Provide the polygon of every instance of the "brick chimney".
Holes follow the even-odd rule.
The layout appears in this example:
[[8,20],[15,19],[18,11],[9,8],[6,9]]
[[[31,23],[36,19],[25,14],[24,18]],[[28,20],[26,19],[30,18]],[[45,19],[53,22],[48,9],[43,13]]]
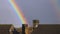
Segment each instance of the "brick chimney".
[[33,29],[37,28],[39,24],[39,20],[33,20]]
[[28,34],[28,24],[22,24],[22,34]]

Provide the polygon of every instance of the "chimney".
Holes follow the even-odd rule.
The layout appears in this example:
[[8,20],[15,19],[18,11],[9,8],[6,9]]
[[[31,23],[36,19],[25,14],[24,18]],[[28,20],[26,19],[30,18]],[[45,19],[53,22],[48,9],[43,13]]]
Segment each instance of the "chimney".
[[33,20],[33,29],[37,28],[39,24],[39,20]]
[[25,24],[22,24],[22,34],[25,34]]
[[22,34],[27,34],[28,32],[28,24],[22,24]]

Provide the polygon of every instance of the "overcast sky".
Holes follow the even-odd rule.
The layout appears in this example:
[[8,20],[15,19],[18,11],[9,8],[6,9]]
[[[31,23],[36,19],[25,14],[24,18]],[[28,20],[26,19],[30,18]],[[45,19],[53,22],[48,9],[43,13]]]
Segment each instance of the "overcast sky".
[[[59,8],[60,2],[59,4],[60,0],[59,2],[54,0],[15,0],[17,4],[20,8],[21,10],[22,8],[22,11],[28,22],[28,24],[32,25],[32,20],[36,19],[40,20],[40,24],[60,24],[60,12],[58,6]],[[9,0],[0,0],[0,24],[13,24],[15,27],[19,27],[23,24],[21,23],[20,22],[20,21],[14,12],[13,8],[12,7],[8,1]]]

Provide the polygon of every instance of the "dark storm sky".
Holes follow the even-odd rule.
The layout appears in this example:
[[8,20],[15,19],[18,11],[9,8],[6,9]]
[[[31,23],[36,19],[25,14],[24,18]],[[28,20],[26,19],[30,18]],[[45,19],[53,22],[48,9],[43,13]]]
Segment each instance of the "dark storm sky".
[[[59,16],[60,12],[58,9],[59,9],[56,2],[54,1],[56,0],[51,1],[53,0],[15,0],[18,5],[20,8],[21,10],[22,8],[22,11],[28,22],[28,24],[32,25],[32,20],[36,19],[40,20],[40,24],[60,24],[60,14]],[[11,7],[10,3],[6,0],[0,0],[0,23],[3,24],[12,24],[16,27],[20,27],[22,23],[21,24],[18,18],[14,12],[13,8],[12,10],[10,9]]]

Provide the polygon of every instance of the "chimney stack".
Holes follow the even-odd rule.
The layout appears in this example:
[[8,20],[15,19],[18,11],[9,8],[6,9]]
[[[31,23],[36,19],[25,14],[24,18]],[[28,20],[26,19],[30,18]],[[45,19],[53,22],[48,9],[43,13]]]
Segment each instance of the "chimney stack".
[[22,34],[27,34],[28,32],[27,33],[28,25],[29,24],[22,24]]
[[33,20],[33,29],[37,28],[39,24],[39,20]]
[[25,24],[22,24],[22,34],[25,34]]

